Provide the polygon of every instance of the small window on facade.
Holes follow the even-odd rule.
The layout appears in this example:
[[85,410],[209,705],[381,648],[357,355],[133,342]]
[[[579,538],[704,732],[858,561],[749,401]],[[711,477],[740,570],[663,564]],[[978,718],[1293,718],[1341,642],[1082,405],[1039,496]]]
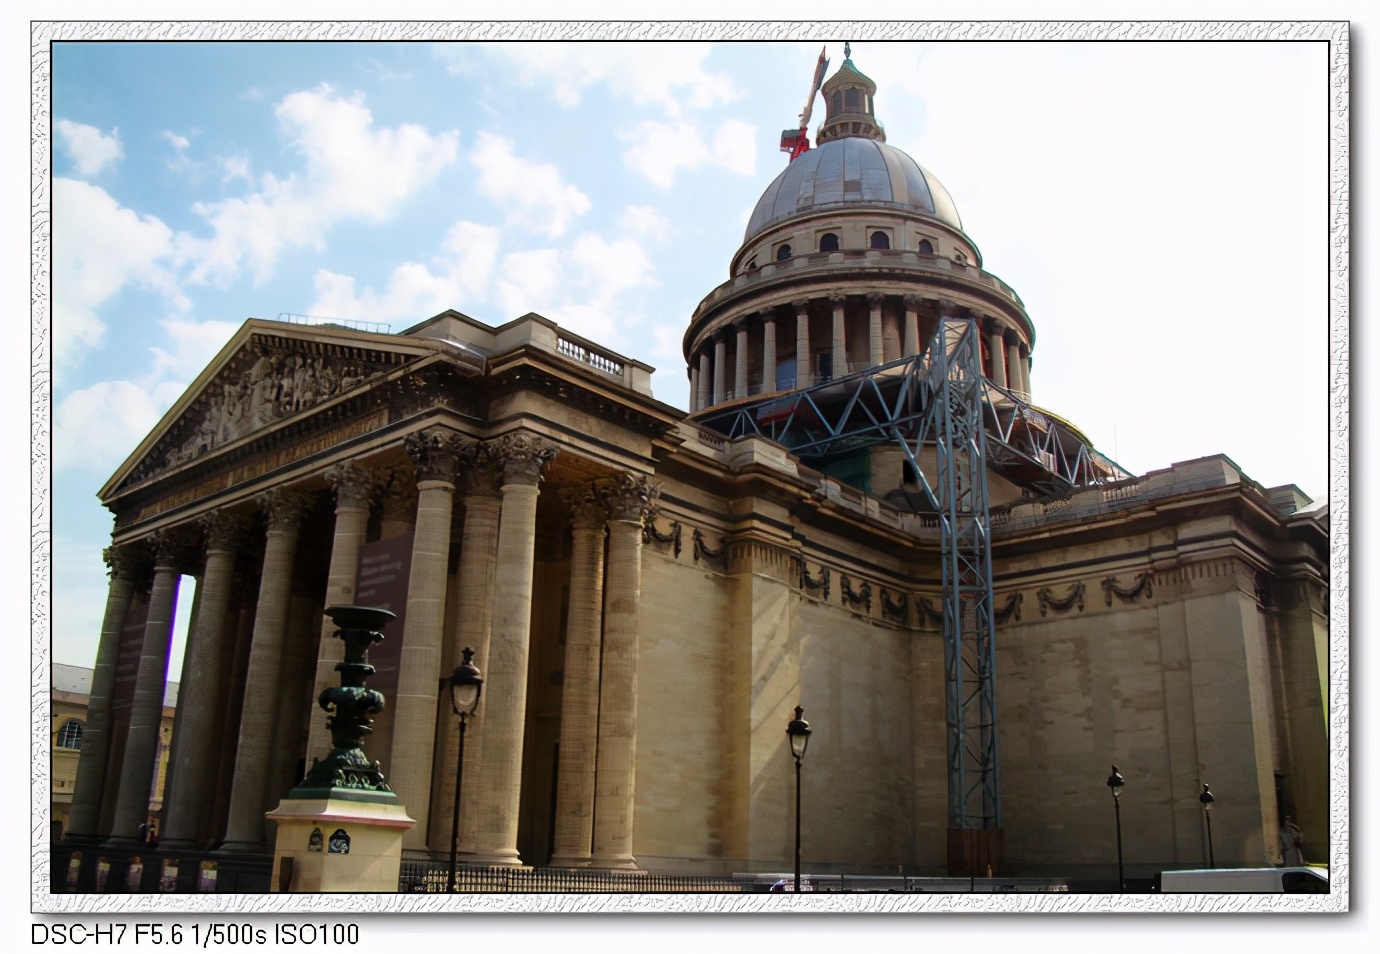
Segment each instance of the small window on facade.
[[954,260],[963,263],[967,263],[967,257],[965,252],[955,247],[954,254]]
[[870,247],[874,249],[890,249],[889,239],[886,233],[881,231],[877,231],[871,234],[870,243]]
[[755,257],[747,263],[745,270],[749,271],[753,270],[757,268]]
[[839,250],[839,240],[837,234],[831,232],[825,234],[820,238],[819,249],[822,252],[831,252]]
[[928,239],[922,239],[919,244],[918,250],[922,253],[927,254],[934,254],[934,248]]
[[776,256],[776,261],[783,261],[791,258],[792,254],[791,246],[788,244],[781,246],[778,250]]
[[903,461],[902,476],[902,482],[906,485],[913,485],[918,483],[918,473],[914,464],[908,460]]
[[852,111],[856,111],[860,109],[860,91],[855,88],[845,90],[845,105],[848,110]]
[[83,729],[83,723],[75,719],[70,719],[62,725],[59,731],[57,743],[60,748],[73,749],[80,749],[81,745]]

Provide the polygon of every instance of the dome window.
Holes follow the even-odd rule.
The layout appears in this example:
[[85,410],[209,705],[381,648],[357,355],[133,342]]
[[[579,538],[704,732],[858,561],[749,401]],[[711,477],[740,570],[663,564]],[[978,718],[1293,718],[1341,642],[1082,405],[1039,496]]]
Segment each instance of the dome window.
[[842,111],[843,100],[842,99],[842,91],[837,90],[833,93],[832,100],[832,112],[836,114]]
[[844,91],[844,103],[847,110],[852,111],[859,111],[861,108],[860,90],[856,88],[849,88]]
[[74,719],[69,719],[60,728],[57,741],[58,747],[66,749],[80,749],[84,727],[81,721]]
[[792,254],[792,250],[790,244],[784,244],[778,248],[776,255],[776,261],[783,261],[791,258]]
[[821,236],[818,249],[822,252],[831,252],[838,251],[840,248],[838,234],[830,232]]
[[919,244],[918,249],[919,252],[924,254],[933,255],[934,253],[934,248],[931,242],[927,239],[922,239]]
[[889,237],[884,231],[876,231],[872,233],[870,240],[870,248],[875,249],[890,249],[890,244]]

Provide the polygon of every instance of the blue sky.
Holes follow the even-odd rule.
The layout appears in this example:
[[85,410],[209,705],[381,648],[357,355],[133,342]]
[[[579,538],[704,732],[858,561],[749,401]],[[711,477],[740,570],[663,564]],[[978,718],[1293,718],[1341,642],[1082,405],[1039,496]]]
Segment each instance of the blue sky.
[[[698,300],[723,280],[753,204],[786,162],[776,143],[800,113],[821,42],[761,44],[59,43],[52,54],[53,659],[91,665],[106,591],[100,555],[112,525],[94,493],[245,318],[294,313],[387,322],[395,332],[450,306],[493,325],[532,311],[658,369],[652,384],[661,401],[686,406],[681,335]],[[989,270],[1019,291],[1036,326],[1033,400],[1082,426],[1099,448],[1136,473],[1223,452],[1265,486],[1294,482],[1320,501],[1328,491],[1328,167],[1326,45],[1319,43],[855,43],[852,61],[878,84],[876,104],[890,143],[910,153],[946,185]],[[843,60],[842,37],[827,42],[832,74]]]

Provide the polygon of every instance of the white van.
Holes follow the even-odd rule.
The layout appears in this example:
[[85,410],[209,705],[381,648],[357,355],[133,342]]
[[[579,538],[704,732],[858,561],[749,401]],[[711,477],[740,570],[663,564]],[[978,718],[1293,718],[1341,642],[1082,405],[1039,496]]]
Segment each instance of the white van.
[[1207,869],[1163,871],[1160,876],[1160,890],[1164,893],[1330,893],[1327,868],[1303,867],[1264,867],[1236,869]]

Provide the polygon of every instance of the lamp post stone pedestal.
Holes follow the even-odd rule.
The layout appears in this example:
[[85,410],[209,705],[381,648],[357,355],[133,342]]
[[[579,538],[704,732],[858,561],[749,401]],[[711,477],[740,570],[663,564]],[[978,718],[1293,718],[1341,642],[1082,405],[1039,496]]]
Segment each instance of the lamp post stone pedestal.
[[327,712],[333,748],[325,759],[315,760],[305,777],[267,817],[277,823],[272,890],[276,892],[397,892],[403,834],[416,823],[386,783],[378,763],[369,761],[362,749],[363,740],[371,731],[372,716],[383,708],[383,694],[365,687],[364,682],[376,670],[366,662],[369,645],[382,639],[381,627],[396,615],[376,607],[332,606],[324,611],[339,628],[335,635],[345,643],[344,660],[335,667],[341,674],[341,686],[324,689],[317,701]]

